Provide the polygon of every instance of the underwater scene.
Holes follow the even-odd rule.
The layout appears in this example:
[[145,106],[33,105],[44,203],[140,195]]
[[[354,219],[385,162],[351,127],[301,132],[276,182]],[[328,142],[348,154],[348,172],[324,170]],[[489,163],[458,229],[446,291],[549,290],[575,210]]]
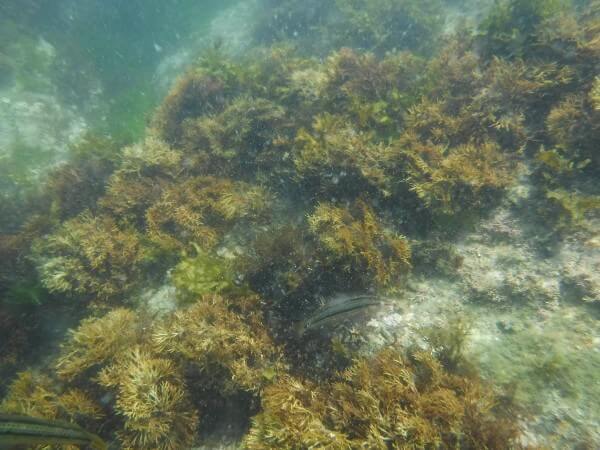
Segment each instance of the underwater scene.
[[0,449],[188,450],[351,449],[600,449],[600,0],[0,0]]

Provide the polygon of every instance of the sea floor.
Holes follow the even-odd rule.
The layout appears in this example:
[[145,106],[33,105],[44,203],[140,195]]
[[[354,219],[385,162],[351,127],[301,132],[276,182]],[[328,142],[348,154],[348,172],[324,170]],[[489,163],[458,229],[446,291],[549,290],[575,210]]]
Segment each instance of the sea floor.
[[412,276],[397,299],[393,312],[382,312],[367,324],[369,345],[376,346],[393,342],[400,346],[424,345],[422,330],[431,327],[451,327],[456,320],[464,321],[469,330],[465,345],[466,356],[488,381],[510,393],[522,408],[523,444],[554,448],[573,448],[577,445],[600,448],[600,347],[600,330],[597,323],[600,318],[600,249],[596,243],[600,230],[600,221],[587,223],[587,231],[559,242],[549,255],[537,245],[531,222],[531,211],[519,207],[527,200],[523,197],[515,203],[505,204],[497,209],[474,230],[458,238],[454,244],[462,263],[454,276]]
[[[487,381],[511,393],[519,404],[524,444],[551,448],[600,447],[600,288],[600,220],[589,220],[581,231],[564,238],[548,240],[541,228],[537,226],[527,175],[513,188],[505,203],[498,207],[469,231],[454,238],[452,244],[460,263],[452,273],[416,273],[408,277],[393,298],[393,307],[383,309],[362,329],[366,352],[388,344],[406,348],[416,345],[427,346],[422,330],[432,327],[448,327],[458,320],[464,321],[469,330],[465,346],[465,354]],[[89,125],[75,106],[62,104],[52,93],[27,92],[7,87],[0,90],[0,149],[13,148],[16,141],[22,149],[43,148],[47,157],[34,164],[26,160],[27,152],[20,154],[28,183],[34,183],[43,172],[64,159],[69,145],[81,137]],[[235,9],[226,10],[213,21],[208,32],[191,47],[164,57],[155,74],[156,85],[167,88],[198,53],[200,49],[226,35],[232,48],[241,53],[249,41],[249,17],[255,14],[256,3],[252,0]],[[156,314],[169,312],[174,305],[172,288],[165,287],[139,300],[140,306]],[[232,449],[238,447],[229,437],[240,434],[224,426],[198,449]],[[53,325],[56,341],[68,326]],[[17,158],[12,154],[0,150],[0,159]],[[41,42],[41,51],[50,51]]]

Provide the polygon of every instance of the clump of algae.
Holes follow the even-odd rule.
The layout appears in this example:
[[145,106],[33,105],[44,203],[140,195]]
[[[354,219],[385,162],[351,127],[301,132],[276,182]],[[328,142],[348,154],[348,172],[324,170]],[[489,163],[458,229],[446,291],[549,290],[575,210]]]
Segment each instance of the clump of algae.
[[494,394],[475,380],[449,374],[429,353],[417,353],[407,358],[393,349],[384,350],[370,358],[357,360],[347,369],[327,383],[318,384],[298,377],[286,376],[266,389],[263,399],[263,412],[255,417],[245,441],[246,449],[297,448],[305,445],[332,448],[409,448],[418,447],[505,448],[518,436],[518,429],[510,419],[496,416],[494,410],[497,401]]
[[195,440],[199,421],[205,412],[201,405],[212,400],[194,398],[193,384],[201,383],[206,396],[213,392],[234,396],[242,391],[256,397],[285,368],[280,351],[268,335],[257,310],[257,297],[238,298],[230,302],[217,295],[201,297],[192,305],[161,321],[153,323],[124,308],[115,309],[101,317],[85,319],[78,328],[72,330],[53,366],[57,379],[24,371],[10,386],[2,407],[2,411],[51,418],[62,418],[88,424],[94,431],[107,414],[114,417],[111,430],[123,447],[135,449],[169,449],[189,448]]

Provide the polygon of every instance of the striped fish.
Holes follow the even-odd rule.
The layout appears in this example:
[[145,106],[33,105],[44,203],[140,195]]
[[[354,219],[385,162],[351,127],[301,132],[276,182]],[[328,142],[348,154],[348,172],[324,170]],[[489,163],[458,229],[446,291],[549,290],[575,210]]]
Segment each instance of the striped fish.
[[87,432],[76,424],[60,421],[49,420],[25,416],[0,414],[0,450],[4,450],[13,449],[18,446],[25,446],[29,447],[37,445],[79,445],[82,449],[86,448],[96,450],[107,450],[108,448],[105,442],[100,439],[97,435]]
[[340,322],[358,316],[362,316],[367,308],[379,306],[387,302],[378,296],[368,294],[358,295],[338,294],[337,296],[330,299],[321,307],[308,317],[297,325],[296,331],[300,336],[324,329],[332,324],[336,325]]

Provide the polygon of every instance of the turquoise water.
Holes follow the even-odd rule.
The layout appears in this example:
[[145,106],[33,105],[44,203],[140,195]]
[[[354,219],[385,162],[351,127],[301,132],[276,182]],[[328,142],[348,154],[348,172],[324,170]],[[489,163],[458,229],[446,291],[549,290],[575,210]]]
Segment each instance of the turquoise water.
[[0,8],[0,413],[0,447],[10,446],[3,429],[18,429],[26,448],[71,448],[18,417],[37,417],[62,434],[58,420],[72,422],[98,436],[110,449],[507,448],[599,448],[600,338],[598,331],[600,288],[600,3],[596,0],[354,0],[144,1],[4,0]]

